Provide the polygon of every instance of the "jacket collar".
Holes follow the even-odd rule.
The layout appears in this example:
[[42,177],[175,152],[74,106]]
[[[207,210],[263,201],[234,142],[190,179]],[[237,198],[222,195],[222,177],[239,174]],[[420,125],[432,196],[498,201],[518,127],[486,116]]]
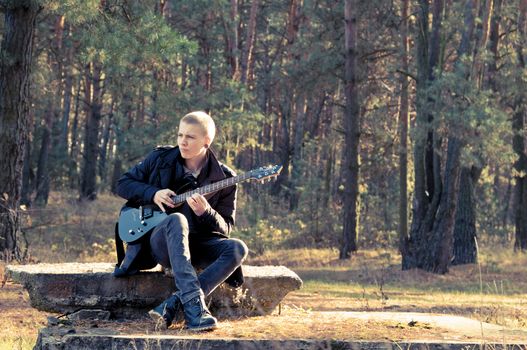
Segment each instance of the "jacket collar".
[[180,151],[178,146],[169,149],[161,154],[160,157],[162,161],[160,165],[160,168],[168,168],[174,166],[180,157]]
[[221,163],[217,159],[215,153],[209,148],[207,152],[208,158],[206,164],[203,169],[204,171],[201,172],[199,178],[198,176],[198,181],[203,185],[205,185],[222,180],[226,178],[226,176],[221,167]]
[[[226,178],[226,176],[222,169],[221,164],[218,160],[214,152],[209,148],[207,151],[207,161],[200,174],[199,178],[201,184],[204,185],[214,182],[222,180]],[[160,156],[162,160],[159,168],[163,169],[176,167],[178,163],[182,164],[183,160],[180,153],[178,145],[166,151]]]

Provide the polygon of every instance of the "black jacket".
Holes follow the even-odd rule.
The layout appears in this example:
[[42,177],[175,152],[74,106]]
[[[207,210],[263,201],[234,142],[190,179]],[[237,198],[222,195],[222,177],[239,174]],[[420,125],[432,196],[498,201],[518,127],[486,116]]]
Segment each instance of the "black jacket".
[[[153,197],[158,190],[168,188],[176,192],[181,188],[186,188],[182,192],[216,182],[235,175],[234,171],[218,161],[212,151],[208,151],[208,159],[196,181],[192,176],[185,175],[182,158],[178,147],[158,147],[147,156],[144,160],[133,167],[118,180],[117,194],[128,200],[126,206],[137,207],[141,205],[153,204]],[[211,208],[201,216],[196,216],[186,202],[174,211],[182,212],[189,220],[190,240],[205,240],[217,237],[228,238],[235,222],[236,197],[237,187],[235,185],[206,196]],[[128,245],[124,262],[119,261],[114,273],[116,277],[134,274],[137,270],[150,268],[156,265],[150,254],[149,239],[150,235],[146,235],[138,243]],[[227,281],[232,285],[241,285],[243,278],[239,267]]]

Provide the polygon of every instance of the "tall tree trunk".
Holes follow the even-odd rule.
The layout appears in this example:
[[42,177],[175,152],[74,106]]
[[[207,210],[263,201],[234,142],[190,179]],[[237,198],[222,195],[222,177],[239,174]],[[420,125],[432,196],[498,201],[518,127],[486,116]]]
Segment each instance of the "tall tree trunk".
[[37,16],[40,11],[40,6],[30,1],[19,2],[7,1],[0,1],[0,5],[4,7],[4,33],[0,49],[0,114],[0,163],[2,167],[0,174],[0,258],[8,258],[14,255],[15,258],[21,258],[17,244],[17,237],[20,231],[20,223],[18,209],[21,197],[22,176],[25,152],[29,134],[29,120],[30,78],[34,31]]
[[78,142],[78,132],[80,100],[81,90],[81,79],[79,76],[76,90],[75,101],[75,106],[72,124],[71,133],[71,145],[68,163],[68,176],[70,184],[70,189],[78,189],[79,185],[78,174],[78,165],[77,167],[79,147]]
[[106,120],[102,134],[102,143],[100,148],[98,173],[101,180],[104,184],[106,179],[107,173],[107,168],[108,148],[113,121],[113,110],[114,102],[112,101],[109,114]]
[[253,0],[251,5],[249,23],[248,22],[245,44],[242,51],[241,64],[241,83],[246,84],[250,75],[251,70],[250,65],[251,65],[254,47],[254,43],[256,28],[256,21],[258,10],[259,4],[259,0]]
[[471,167],[473,168],[462,167],[461,172],[457,209],[455,217],[455,222],[453,248],[453,257],[452,264],[455,265],[477,263],[476,227],[476,212],[474,188],[482,168]]
[[[97,194],[96,184],[97,174],[97,160],[99,153],[99,130],[101,117],[103,90],[101,84],[101,66],[97,63],[92,63],[88,69],[86,79],[92,80],[89,85],[93,87],[93,98],[86,94],[87,100],[91,102],[88,105],[86,120],[85,131],[83,159],[83,166],[81,180],[80,199],[96,200]],[[87,92],[91,91],[88,88]]]
[[[440,164],[437,150],[431,160],[426,155],[425,148],[421,140],[416,141],[415,166],[420,166],[432,161],[433,171],[428,171],[429,176],[433,176],[433,195],[429,195],[428,191],[422,192],[426,187],[431,185],[430,181],[423,175],[427,173],[426,169],[416,168],[416,187],[414,199],[414,215],[411,236],[406,250],[407,255],[403,256],[403,269],[418,267],[436,273],[446,273],[452,258],[453,242],[453,235],[458,196],[460,174],[461,170],[460,157],[463,144],[461,139],[455,134],[456,127],[456,121],[451,121],[449,125],[449,132],[444,175],[442,180],[439,172]],[[470,73],[461,73],[470,71],[463,68],[463,56],[469,54],[474,30],[476,4],[474,0],[466,1],[464,16],[465,23],[461,42],[457,51],[458,61],[456,65],[457,74],[464,74],[465,79],[470,79]],[[425,43],[426,32],[422,31],[427,28],[426,19],[426,0],[421,4],[425,11],[420,12],[421,18],[420,39]],[[423,122],[422,114],[426,111],[422,110],[418,112],[418,121]],[[440,12],[434,5],[434,16]],[[423,217],[423,210],[422,206],[426,206],[426,212]],[[418,88],[426,88],[426,85],[419,84]],[[428,75],[428,81],[432,80],[434,76]],[[421,67],[419,79],[423,76]],[[418,103],[419,108],[426,106]],[[437,147],[440,141],[434,141]],[[421,50],[426,45],[420,45]],[[435,134],[432,129],[429,134]],[[420,160],[422,156],[426,161]]]
[[[276,195],[285,187],[290,188],[289,167],[292,155],[291,142],[291,137],[290,132],[293,126],[292,118],[293,110],[293,105],[292,96],[294,95],[292,83],[288,79],[283,85],[279,93],[279,101],[280,114],[275,127],[275,138],[273,141],[273,150],[277,150],[280,155],[283,170],[275,182],[271,192]],[[290,2],[287,21],[285,30],[286,34],[287,48],[287,60],[290,62],[298,59],[293,53],[293,45],[297,38],[300,24],[300,18],[299,14],[303,5],[303,0],[291,0]],[[288,190],[287,197],[292,193]]]
[[[461,171],[460,186],[460,190],[454,232],[453,265],[477,263],[476,222],[475,187],[482,171],[482,165],[463,166]],[[473,61],[476,68],[473,78],[479,80],[481,88],[495,90],[494,78],[496,69],[497,51],[499,36],[499,23],[498,18],[501,7],[501,0],[488,0],[480,6],[480,13],[479,17],[484,19],[477,27],[476,42],[474,48]],[[478,57],[478,52],[481,47],[486,47],[493,55],[488,61],[488,67],[485,71],[482,58]]]
[[403,250],[402,263],[402,269],[421,267],[423,262],[429,254],[429,234],[433,227],[434,219],[438,209],[442,191],[442,184],[440,172],[440,166],[441,162],[439,152],[434,152],[434,147],[439,148],[441,140],[430,126],[434,119],[433,113],[428,106],[434,102],[428,91],[428,87],[435,78],[436,70],[441,69],[440,48],[440,42],[444,5],[443,0],[433,0],[432,29],[430,33],[429,22],[430,10],[428,0],[419,0],[417,31],[417,63],[418,75],[416,85],[417,94],[416,109],[416,128],[420,130],[414,145],[414,175],[415,183],[412,210],[413,212],[409,238],[406,242],[406,246]]
[[345,0],[345,7],[345,89],[346,104],[344,117],[345,131],[345,146],[343,154],[343,168],[344,190],[343,213],[343,241],[340,250],[340,259],[350,259],[353,252],[357,250],[358,218],[358,189],[359,167],[360,114],[359,105],[357,79],[358,72],[357,59],[358,61],[357,42],[358,38],[357,3],[355,0]]
[[61,102],[61,96],[63,92],[62,75],[63,75],[62,52],[64,32],[64,16],[57,16],[53,28],[53,33],[54,37],[51,43],[52,51],[48,55],[48,65],[50,69],[48,84],[50,93],[46,94],[47,103],[48,105],[45,114],[45,122],[39,156],[36,183],[36,195],[35,202],[40,206],[47,206],[50,189],[50,174],[60,161],[58,154],[61,154],[60,145],[60,137],[57,141],[55,129],[58,125],[58,119]]
[[50,187],[49,164],[49,157],[52,140],[52,131],[53,117],[52,104],[51,100],[45,113],[45,119],[43,127],[40,150],[37,166],[36,187],[36,194],[35,201],[38,206],[46,206],[48,201]]
[[[408,244],[408,131],[409,109],[409,97],[408,93],[409,87],[409,80],[405,73],[400,75],[399,82],[400,86],[399,117],[399,137],[400,141],[399,152],[399,249],[402,255],[406,254],[405,250]],[[401,16],[402,20],[401,33],[401,67],[404,73],[408,72],[408,54],[409,50],[408,39],[408,10],[409,0],[402,0],[402,9]]]
[[64,73],[65,75],[64,100],[64,105],[62,114],[61,129],[59,143],[59,148],[60,152],[59,157],[60,160],[65,162],[67,160],[68,150],[68,141],[69,121],[71,109],[71,97],[72,93],[73,79],[71,70],[68,65]]
[[23,174],[20,204],[29,207],[32,205],[32,180],[31,157],[31,131],[30,133],[29,139],[26,145],[26,147],[24,159]]
[[525,152],[525,121],[526,105],[525,86],[522,75],[526,66],[523,52],[524,48],[524,43],[527,38],[525,24],[526,26],[527,0],[520,0],[518,23],[518,39],[516,45],[516,50],[518,58],[517,76],[516,78],[518,90],[517,91],[515,111],[513,115],[512,127],[514,132],[513,141],[513,149],[519,159],[514,163],[516,185],[515,186],[515,235],[514,250],[527,251],[527,174],[527,155]]
[[[432,239],[430,243],[432,250],[424,266],[426,270],[438,273],[447,273],[452,259],[453,249],[453,236],[455,224],[455,217],[459,195],[459,187],[461,172],[461,166],[460,157],[463,146],[462,140],[455,134],[456,126],[455,121],[449,125],[451,131],[448,137],[448,146],[444,177],[444,187],[437,215],[434,224],[432,235]],[[468,0],[465,6],[464,17],[464,28],[460,45],[458,51],[458,60],[456,63],[456,69],[458,74],[464,74],[466,80],[470,80],[470,73],[467,69],[463,68],[464,64],[462,61],[463,56],[468,55],[473,41],[475,22],[475,12],[477,0]]]
[[280,142],[276,140],[272,143],[280,157],[280,162],[283,166],[283,169],[272,186],[271,193],[274,195],[278,195],[282,190],[282,189],[288,185],[289,177],[289,168],[291,156],[290,150],[291,146],[289,127],[289,120],[291,119],[290,112],[291,111],[290,102],[287,96],[286,96],[280,106],[280,113],[279,118],[276,123],[276,131],[277,139],[280,137]]
[[302,153],[304,134],[306,114],[306,97],[302,94],[296,98],[296,105],[295,109],[296,113],[296,119],[294,131],[292,154],[292,169],[290,183],[291,181],[290,192],[290,205],[289,207],[290,211],[297,209],[300,196],[300,184],[302,179],[303,167],[301,163],[302,159]]
[[[432,227],[432,220],[428,217],[435,215],[440,191],[430,187],[430,177],[434,178],[434,168],[434,163],[427,154],[428,145],[433,142],[430,138],[431,131],[427,125],[430,117],[427,107],[428,100],[427,91],[430,76],[428,71],[433,70],[437,67],[430,67],[429,54],[429,45],[439,45],[439,43],[431,43],[429,37],[430,33],[429,24],[430,9],[428,0],[420,0],[418,4],[416,50],[417,70],[418,74],[416,84],[416,118],[415,127],[421,131],[417,135],[414,145],[414,193],[412,207],[412,220],[409,239],[405,240],[406,246],[402,251],[402,268],[407,269],[419,267],[422,256],[428,248],[426,234]],[[439,32],[441,17],[433,17],[435,32]],[[435,201],[431,194],[436,194]],[[442,0],[435,0],[436,3]]]
[[225,33],[226,45],[226,53],[228,65],[230,66],[231,72],[231,78],[235,80],[239,80],[239,70],[238,47],[238,25],[239,21],[238,8],[238,0],[230,0],[230,4],[229,19],[230,20],[226,21],[223,15],[222,20],[224,28]]
[[448,268],[452,257],[453,235],[459,188],[460,168],[460,156],[462,147],[461,140],[454,136],[450,136],[448,146],[444,180],[444,189],[434,223],[429,242],[429,250],[430,250],[422,262],[422,268],[431,272],[444,274],[448,272]]

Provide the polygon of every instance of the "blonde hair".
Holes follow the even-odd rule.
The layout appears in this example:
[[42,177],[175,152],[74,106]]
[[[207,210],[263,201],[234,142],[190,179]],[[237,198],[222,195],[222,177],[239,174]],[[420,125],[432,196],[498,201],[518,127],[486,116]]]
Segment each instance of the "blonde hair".
[[200,111],[195,111],[190,113],[189,113],[182,118],[180,122],[184,122],[188,124],[199,125],[207,135],[212,143],[215,136],[216,130],[215,124],[213,120],[206,112]]

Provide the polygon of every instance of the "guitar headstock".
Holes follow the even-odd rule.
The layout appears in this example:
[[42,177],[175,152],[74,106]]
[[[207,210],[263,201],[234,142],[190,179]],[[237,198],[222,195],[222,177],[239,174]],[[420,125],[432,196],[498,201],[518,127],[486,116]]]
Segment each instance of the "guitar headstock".
[[282,165],[273,165],[275,166],[271,166],[261,167],[257,169],[254,169],[249,172],[250,178],[250,179],[260,181],[266,180],[270,180],[273,178],[277,177],[280,173],[283,167]]

